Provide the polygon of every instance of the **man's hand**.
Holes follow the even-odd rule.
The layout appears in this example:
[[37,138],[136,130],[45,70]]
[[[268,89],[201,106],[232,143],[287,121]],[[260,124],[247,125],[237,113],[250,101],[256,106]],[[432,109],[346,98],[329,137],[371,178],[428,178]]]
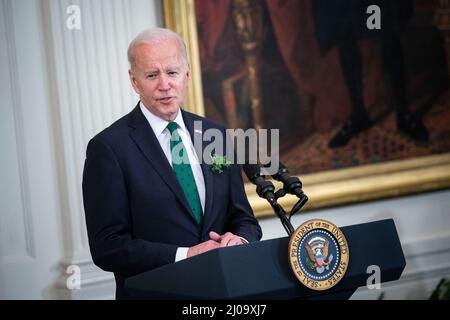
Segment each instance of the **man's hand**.
[[224,235],[220,235],[217,233],[213,231],[212,230],[209,234],[210,238],[215,241],[219,243],[220,243],[220,247],[232,246],[236,245],[240,245],[244,244],[244,241],[238,236],[230,232],[225,233]]
[[216,241],[212,240],[209,240],[196,245],[189,248],[187,253],[187,257],[190,257],[206,252],[220,247],[220,243]]
[[237,236],[230,232],[225,233],[224,235],[220,235],[212,230],[209,234],[211,240],[206,241],[194,246],[190,247],[187,253],[187,257],[191,257],[211,250],[221,247],[232,246],[237,245],[241,245],[245,243],[239,236]]

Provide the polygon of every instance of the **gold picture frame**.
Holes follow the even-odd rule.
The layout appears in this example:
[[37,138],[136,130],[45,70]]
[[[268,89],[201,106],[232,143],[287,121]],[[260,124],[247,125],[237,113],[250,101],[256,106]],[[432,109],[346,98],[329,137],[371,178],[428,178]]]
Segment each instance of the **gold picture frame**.
[[[442,189],[450,187],[450,153],[441,154],[361,166],[344,169],[325,171],[317,173],[302,175],[303,189],[310,199],[304,209],[307,210],[391,197]],[[194,0],[163,0],[163,5],[165,26],[179,33],[187,42],[190,67],[191,82],[185,107],[190,111],[200,115],[205,115],[204,108],[195,13]],[[273,212],[267,201],[258,197],[254,185],[249,183],[244,186],[255,215],[259,218],[274,216]],[[298,199],[289,195],[279,201],[284,208],[291,208]],[[278,182],[274,182],[275,186],[279,186]]]

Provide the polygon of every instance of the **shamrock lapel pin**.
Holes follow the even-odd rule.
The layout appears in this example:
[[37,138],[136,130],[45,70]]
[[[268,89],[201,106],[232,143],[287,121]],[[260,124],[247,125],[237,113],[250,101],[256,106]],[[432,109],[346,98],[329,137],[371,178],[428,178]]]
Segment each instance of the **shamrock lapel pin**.
[[215,154],[211,154],[212,164],[212,171],[217,173],[221,173],[230,166],[231,163],[230,162],[226,157],[227,156],[220,156]]

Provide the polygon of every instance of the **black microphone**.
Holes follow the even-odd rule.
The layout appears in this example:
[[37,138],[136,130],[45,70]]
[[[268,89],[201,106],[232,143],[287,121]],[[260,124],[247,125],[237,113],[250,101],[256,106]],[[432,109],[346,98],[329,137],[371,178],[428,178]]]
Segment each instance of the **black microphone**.
[[289,236],[293,234],[295,230],[290,222],[286,217],[286,213],[282,207],[277,202],[277,197],[274,192],[275,188],[272,182],[266,181],[263,175],[261,175],[261,166],[254,164],[244,164],[243,169],[246,175],[251,182],[257,186],[256,190],[258,195],[263,198],[267,199],[270,204],[281,221],[282,224]]
[[261,174],[261,167],[256,164],[244,164],[243,169],[246,175],[251,182],[257,186],[256,190],[259,197],[267,199],[271,204],[276,202],[276,197],[274,193],[275,188],[272,182],[266,180]]
[[283,183],[283,187],[285,191],[298,197],[302,197],[304,194],[302,190],[302,184],[298,177],[296,177],[290,176],[288,170],[286,166],[280,162],[279,163],[279,168],[277,173],[271,176],[274,178],[274,179]]

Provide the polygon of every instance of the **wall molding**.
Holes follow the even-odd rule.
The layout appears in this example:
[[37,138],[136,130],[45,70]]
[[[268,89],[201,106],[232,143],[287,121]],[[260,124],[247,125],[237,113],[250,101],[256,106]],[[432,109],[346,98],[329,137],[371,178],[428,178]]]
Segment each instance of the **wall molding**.
[[[55,284],[57,295],[55,298],[62,299],[114,299],[115,291],[115,281],[113,273],[103,271],[94,264],[91,259],[83,259],[67,262],[61,261],[59,276]],[[68,277],[72,275],[66,272],[71,265],[77,265],[80,269],[81,280],[80,289],[74,289],[72,290],[67,287],[67,283]]]
[[21,193],[20,195],[23,213],[25,248],[26,252],[29,257],[11,257],[14,262],[21,261],[27,261],[31,258],[36,258],[36,248],[34,243],[35,237],[31,208],[29,185],[29,176],[26,162],[27,156],[25,145],[25,140],[23,118],[23,107],[20,95],[21,89],[19,83],[18,74],[16,46],[14,37],[15,33],[14,24],[12,20],[13,12],[12,14],[11,0],[2,0],[0,4],[3,8],[2,9],[6,34],[6,49],[8,57],[9,67],[9,72],[11,95],[13,103],[12,109],[14,120],[14,128],[16,139],[16,145],[19,174],[20,181],[19,181]]
[[[64,246],[64,257],[60,260],[59,275],[55,285],[62,297],[75,297],[88,290],[115,285],[113,276],[97,268],[92,263],[88,245],[82,195],[82,175],[87,143],[95,134],[114,121],[131,110],[136,100],[128,80],[126,51],[131,37],[133,18],[128,1],[123,0],[99,1],[80,0],[76,1],[66,0],[57,1],[43,0],[42,9],[51,85],[52,119],[55,130],[55,149],[58,154],[58,178]],[[82,289],[70,292],[66,287],[66,268],[70,265],[79,265],[82,271]],[[81,30],[69,30],[66,25],[67,14],[66,10],[68,6],[74,4],[79,5],[81,14]]]

